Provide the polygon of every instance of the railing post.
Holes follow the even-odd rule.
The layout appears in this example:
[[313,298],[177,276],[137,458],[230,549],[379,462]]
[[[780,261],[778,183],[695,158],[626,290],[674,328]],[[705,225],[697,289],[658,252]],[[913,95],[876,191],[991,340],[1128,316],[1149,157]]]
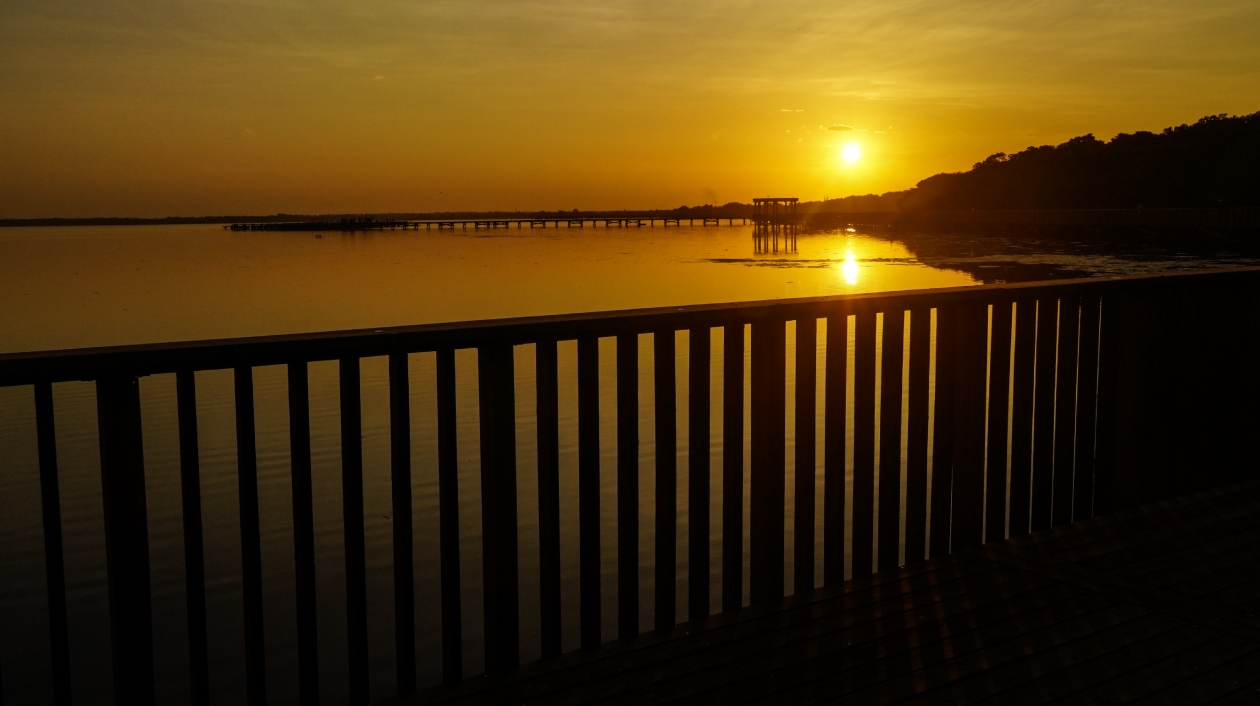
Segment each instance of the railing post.
[[884,312],[881,357],[880,446],[878,504],[879,509],[878,530],[878,569],[882,571],[895,568],[899,565],[900,538],[902,403],[904,360],[904,312],[895,307]]
[[1078,521],[1095,516],[1096,494],[1096,438],[1099,347],[1100,301],[1098,296],[1081,297],[1081,305],[1076,399],[1077,403],[1076,423],[1073,515],[1071,520]]
[[815,579],[815,554],[816,440],[817,348],[817,319],[812,315],[797,318],[795,333],[796,357],[795,424],[795,489],[793,526],[794,544],[794,564],[793,593],[803,593],[813,590]]
[[1031,299],[1021,299],[1016,302],[1016,320],[1014,332],[1014,366],[1012,371],[1011,434],[1010,452],[1011,458],[1009,495],[1010,503],[1008,523],[1010,536],[1020,536],[1029,532],[1032,468],[1032,454],[1034,371],[1036,335],[1036,301]]
[[579,534],[579,584],[580,642],[583,649],[597,648],[602,642],[601,625],[602,615],[600,522],[600,449],[599,426],[599,345],[597,337],[586,337],[578,340],[578,456]]
[[1012,301],[998,300],[992,306],[988,381],[989,392],[988,399],[985,510],[985,541],[993,541],[1005,538],[1007,527],[1006,517],[1008,489],[1008,443],[1010,384],[1011,376],[1010,359],[1012,348]]
[[824,453],[823,559],[823,586],[831,586],[844,582],[845,566],[846,445],[847,420],[848,310],[837,306],[826,319]]
[[984,478],[985,390],[988,315],[986,305],[969,303],[956,308],[957,324],[955,344],[955,379],[953,421],[953,470],[951,532],[951,552],[982,544]]
[[738,611],[742,606],[743,585],[742,578],[743,556],[743,475],[744,381],[744,323],[725,325],[723,335],[723,408],[722,551],[722,612]]
[[677,450],[675,330],[667,329],[654,332],[654,391],[656,456],[655,461],[655,601],[655,626],[657,630],[669,630],[676,624],[677,534]]
[[909,345],[907,406],[906,492],[904,555],[906,564],[923,560],[926,556],[927,486],[930,351],[931,337],[931,314],[928,308],[916,308],[911,311]]
[[289,434],[290,440],[295,566],[295,604],[297,619],[299,699],[304,706],[310,706],[319,703],[319,678],[315,554],[309,398],[308,364],[304,361],[296,361],[288,364]]
[[71,681],[61,511],[52,385],[46,381],[35,385],[35,399],[38,454],[45,550],[45,560],[54,696],[54,702],[59,705],[71,703]]
[[751,392],[751,455],[752,459],[750,489],[750,578],[751,600],[753,604],[764,604],[783,598],[784,570],[785,430],[785,322],[781,320],[757,321],[752,326]]
[[341,414],[342,494],[345,552],[348,659],[350,702],[356,705],[369,702],[366,573],[366,563],[362,447],[362,428],[360,370],[360,360],[356,357],[346,357],[339,360],[339,386]]
[[954,427],[953,421],[956,373],[955,369],[957,329],[957,311],[956,307],[943,305],[936,308],[936,347],[932,461],[931,514],[929,533],[929,558],[936,558],[950,553],[951,529],[953,473]]
[[404,352],[394,352],[389,357],[391,468],[392,489],[396,664],[397,690],[400,696],[416,691],[416,670],[414,588],[410,394],[408,355]]
[[[556,340],[545,340],[536,343],[536,402],[539,528],[540,616],[543,659],[549,659],[560,656],[562,623],[561,596],[559,443],[558,381],[558,353]],[[637,530],[637,511],[634,521]]]
[[855,313],[853,458],[852,539],[851,562],[853,578],[872,574],[874,562],[874,515],[876,400],[876,312],[868,307],[861,307]]
[[1037,302],[1036,326],[1034,399],[1031,472],[1030,529],[1034,532],[1049,528],[1052,524],[1051,515],[1053,488],[1055,401],[1055,374],[1057,362],[1059,306],[1057,296],[1042,296]]
[[479,348],[479,386],[483,542],[484,605],[486,674],[496,675],[512,671],[519,663],[519,631],[516,461],[515,456],[515,407],[513,349],[510,344],[494,344]]
[[1067,295],[1059,298],[1058,356],[1056,374],[1054,450],[1053,475],[1053,502],[1051,514],[1052,526],[1058,526],[1072,522],[1073,478],[1075,463],[1077,408],[1077,380],[1079,347],[1080,301],[1078,296]]
[[153,704],[155,700],[149,552],[140,401],[138,379],[129,375],[97,380],[97,403],[112,651],[114,700],[116,704]]
[[204,706],[210,702],[205,581],[204,549],[195,374],[189,369],[176,374],[178,428],[180,452],[182,509],[184,527],[185,569],[191,700],[195,706]]
[[456,393],[456,365],[454,351],[448,347],[436,352],[436,383],[438,438],[438,462],[442,636],[443,683],[450,684],[462,679],[462,617],[458,482],[458,447]]
[[623,639],[635,637],[639,632],[639,407],[638,336],[632,332],[618,335],[616,346],[617,452],[618,620],[618,636]]
[[242,590],[244,621],[247,701],[252,705],[266,703],[266,680],[260,522],[252,367],[245,366],[234,369],[234,377],[239,504],[242,559]]
[[689,333],[688,480],[689,484],[688,515],[689,538],[688,542],[689,560],[688,578],[689,586],[688,619],[694,621],[708,616],[710,612],[710,363],[711,352],[710,328],[706,326],[692,327]]

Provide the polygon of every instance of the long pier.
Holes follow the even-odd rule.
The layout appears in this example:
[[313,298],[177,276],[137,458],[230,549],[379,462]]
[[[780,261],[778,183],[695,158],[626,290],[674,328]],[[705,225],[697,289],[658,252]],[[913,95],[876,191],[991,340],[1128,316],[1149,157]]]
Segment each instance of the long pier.
[[655,227],[659,224],[663,227],[689,225],[709,226],[736,225],[735,221],[740,221],[740,225],[746,225],[749,219],[744,217],[696,218],[634,217],[552,217],[548,218],[413,220],[355,220],[288,222],[242,223],[224,225],[225,229],[236,231],[315,231],[336,230],[347,231],[390,230],[475,229],[561,227],[578,228],[590,224],[594,227]]

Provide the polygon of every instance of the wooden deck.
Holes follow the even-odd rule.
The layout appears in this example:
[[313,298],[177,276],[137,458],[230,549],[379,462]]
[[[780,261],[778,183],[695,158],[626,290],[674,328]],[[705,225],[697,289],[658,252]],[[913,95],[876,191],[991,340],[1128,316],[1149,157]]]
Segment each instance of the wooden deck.
[[1260,481],[1206,492],[969,550],[925,563],[850,581],[838,588],[787,599],[772,609],[753,608],[602,648],[524,667],[509,678],[471,680],[399,703],[684,703],[1025,704],[1260,704]]

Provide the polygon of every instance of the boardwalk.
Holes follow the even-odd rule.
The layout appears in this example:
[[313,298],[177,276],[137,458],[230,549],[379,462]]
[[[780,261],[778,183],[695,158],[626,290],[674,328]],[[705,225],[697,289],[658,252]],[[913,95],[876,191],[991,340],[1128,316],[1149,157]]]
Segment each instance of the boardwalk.
[[1260,704],[1260,482],[1223,488],[972,549],[788,599],[776,606],[681,625],[668,634],[651,634],[524,668],[507,679],[478,678],[394,704],[567,703],[633,704],[667,702],[703,703],[1006,704],[1093,703]]
[[[1260,267],[1231,270],[716,304],[236,339],[0,355],[0,386],[23,386],[31,396],[43,515],[51,702],[68,706],[79,665],[110,664],[115,704],[154,704],[175,685],[199,705],[224,699],[211,677],[222,663],[244,676],[245,702],[317,703],[340,683],[355,706],[396,694],[425,702],[737,702],[1114,703],[1148,698],[1167,703],[1258,702],[1260,495],[1254,437],[1260,422]],[[65,581],[54,384],[94,380],[107,568],[92,590],[107,592],[111,652],[71,661],[83,590]],[[232,371],[240,532],[241,641],[226,648],[210,640],[207,587],[235,580],[211,558],[216,526],[202,523],[198,371]],[[147,517],[171,515],[171,496],[147,496],[141,377],[166,376],[177,410],[188,637],[155,631]],[[261,504],[254,368],[286,365],[293,508]],[[342,480],[336,495],[312,476],[312,444],[328,431],[312,423],[311,364],[336,361]],[[316,507],[341,504],[345,622],[316,610]],[[393,611],[381,607],[381,567],[371,563],[365,486],[389,473]],[[266,601],[263,527],[292,522],[294,583],[283,601]],[[461,453],[459,351],[475,354],[476,398],[478,455]],[[296,686],[266,655],[277,615],[288,615],[298,646]],[[576,466],[561,466],[561,393],[576,390]],[[417,533],[413,497],[418,480],[438,494],[437,532]],[[388,400],[362,395],[362,364],[366,358],[388,358]],[[426,417],[436,427],[436,459],[412,453],[412,424]],[[187,686],[155,668],[169,656],[187,654]],[[642,432],[651,429],[653,491],[643,492]],[[389,442],[362,434],[368,414],[390,421]],[[460,518],[473,486],[482,524],[474,533]],[[437,404],[412,406],[413,384],[433,384]],[[323,636],[344,629],[343,657],[326,657]],[[564,548],[577,558],[576,592],[565,590]],[[615,463],[603,461],[605,420],[616,426]],[[412,354],[433,354],[434,367],[413,381]],[[532,376],[534,404],[518,404],[519,373]],[[439,599],[418,606],[417,580],[440,587]],[[518,458],[521,441],[535,444],[534,472]],[[601,554],[616,539],[615,578]],[[416,650],[420,630],[441,655]],[[31,648],[9,638],[0,657]],[[533,365],[517,363],[523,345],[534,348]],[[521,590],[527,571],[540,588],[534,596]],[[605,480],[616,482],[615,503],[604,500]],[[387,452],[388,469],[364,458]],[[548,661],[521,665],[523,651]],[[538,488],[535,505],[517,487]]]

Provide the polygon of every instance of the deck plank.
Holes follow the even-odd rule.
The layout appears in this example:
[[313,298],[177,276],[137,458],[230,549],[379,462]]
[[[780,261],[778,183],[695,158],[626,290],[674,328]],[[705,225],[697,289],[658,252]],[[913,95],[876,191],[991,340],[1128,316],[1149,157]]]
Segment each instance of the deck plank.
[[397,704],[560,703],[638,704],[643,703],[992,703],[1015,704],[1086,703],[1260,703],[1260,561],[1260,482],[1204,492],[971,549],[730,613],[522,667],[514,673],[435,688]]

